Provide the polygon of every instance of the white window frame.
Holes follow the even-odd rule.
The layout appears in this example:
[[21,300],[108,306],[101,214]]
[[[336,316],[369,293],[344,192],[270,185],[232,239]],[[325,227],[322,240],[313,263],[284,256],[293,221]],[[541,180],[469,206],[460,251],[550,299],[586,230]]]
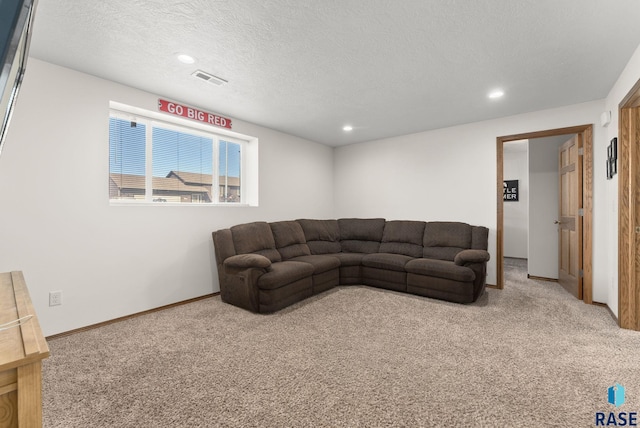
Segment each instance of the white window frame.
[[[147,127],[145,147],[145,200],[109,199],[110,205],[196,206],[258,206],[258,139],[229,130],[176,117],[166,114],[142,109],[111,101],[109,107],[109,118],[116,118],[143,124]],[[213,143],[212,152],[213,156],[212,187],[212,202],[205,203],[154,202],[152,188],[153,166],[152,151],[152,131],[154,127],[159,127],[212,139]],[[218,161],[220,140],[237,144],[241,146],[240,163],[240,202],[220,202],[219,166]]]

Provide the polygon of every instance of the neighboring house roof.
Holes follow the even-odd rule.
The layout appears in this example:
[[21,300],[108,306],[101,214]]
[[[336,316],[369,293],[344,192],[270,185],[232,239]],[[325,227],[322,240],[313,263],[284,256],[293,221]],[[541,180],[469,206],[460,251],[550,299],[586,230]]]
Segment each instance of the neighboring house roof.
[[[153,189],[167,191],[179,191],[197,193],[208,193],[208,189],[202,186],[191,185],[185,184],[176,178],[174,177],[167,178],[163,177],[153,177]],[[114,184],[121,189],[145,189],[145,176],[126,174],[115,174],[111,173],[110,177]]]
[[202,174],[189,172],[177,171],[170,171],[166,178],[174,176],[186,184],[205,185],[212,186],[213,176],[210,174]]
[[[212,186],[212,175],[195,173],[190,172],[176,171],[171,170],[167,176],[167,178],[173,177],[177,178],[186,184],[193,185]],[[227,177],[227,181],[226,184],[230,186],[240,186],[240,177]],[[220,175],[219,180],[220,185],[225,184],[225,177]]]
[[[227,183],[225,183],[229,186],[233,186],[238,187],[240,186],[240,178],[238,177],[227,177]],[[224,186],[225,182],[225,177],[220,175],[219,180],[219,184]]]

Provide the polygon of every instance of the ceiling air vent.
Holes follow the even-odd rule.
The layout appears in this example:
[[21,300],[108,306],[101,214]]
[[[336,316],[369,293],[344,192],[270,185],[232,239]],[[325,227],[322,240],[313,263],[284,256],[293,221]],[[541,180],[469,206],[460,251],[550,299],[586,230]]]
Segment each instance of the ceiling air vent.
[[197,70],[191,75],[197,78],[208,82],[217,85],[223,85],[229,82],[221,78],[205,72],[201,70]]

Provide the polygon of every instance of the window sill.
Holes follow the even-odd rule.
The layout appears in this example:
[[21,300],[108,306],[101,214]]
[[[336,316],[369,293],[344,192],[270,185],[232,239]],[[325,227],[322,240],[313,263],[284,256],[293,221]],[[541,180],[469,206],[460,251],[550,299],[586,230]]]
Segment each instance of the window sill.
[[110,206],[158,206],[181,207],[239,207],[243,208],[250,207],[257,207],[257,205],[252,205],[245,203],[189,203],[167,202],[159,202],[137,201],[128,201],[110,200],[109,203]]

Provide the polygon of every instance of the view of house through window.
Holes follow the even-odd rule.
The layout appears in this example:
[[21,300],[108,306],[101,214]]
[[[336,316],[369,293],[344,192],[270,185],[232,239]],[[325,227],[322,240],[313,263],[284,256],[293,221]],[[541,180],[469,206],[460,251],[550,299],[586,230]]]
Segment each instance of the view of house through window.
[[177,203],[242,203],[241,188],[242,142],[234,142],[223,136],[145,118],[112,112],[109,125],[109,147],[110,151],[109,170],[109,200],[136,200],[160,203],[168,202]]

